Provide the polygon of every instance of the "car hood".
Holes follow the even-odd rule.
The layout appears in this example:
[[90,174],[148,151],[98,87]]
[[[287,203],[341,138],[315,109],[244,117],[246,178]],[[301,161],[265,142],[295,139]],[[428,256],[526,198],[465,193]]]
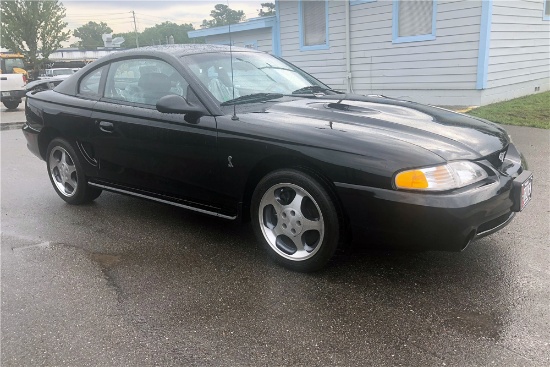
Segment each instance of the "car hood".
[[359,138],[366,133],[371,137],[381,136],[406,142],[426,149],[447,160],[468,159],[478,159],[504,149],[510,142],[505,130],[490,122],[436,107],[382,97],[346,96],[342,99],[327,98],[315,99],[303,99],[278,103],[265,110],[265,118],[278,120],[282,117],[293,124],[309,125],[315,129],[324,128],[328,131],[335,130],[351,133],[350,138]]

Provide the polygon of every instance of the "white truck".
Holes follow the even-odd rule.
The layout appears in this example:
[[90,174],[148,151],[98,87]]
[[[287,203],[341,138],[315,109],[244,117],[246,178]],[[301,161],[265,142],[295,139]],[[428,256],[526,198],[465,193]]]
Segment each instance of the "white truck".
[[7,109],[15,109],[18,107],[26,93],[25,87],[27,82],[27,74],[24,69],[23,56],[19,54],[7,53],[2,52],[0,55],[0,92],[1,101]]
[[16,109],[22,101],[22,99],[25,95],[25,87],[26,83],[22,74],[0,74],[0,81],[1,101],[7,109]]

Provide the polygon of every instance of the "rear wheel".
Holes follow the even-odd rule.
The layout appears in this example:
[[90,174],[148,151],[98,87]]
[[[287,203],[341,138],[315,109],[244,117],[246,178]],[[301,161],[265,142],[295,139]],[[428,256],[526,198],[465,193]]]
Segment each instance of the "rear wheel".
[[280,170],[272,173],[263,178],[258,185],[252,197],[251,212],[254,229],[257,237],[275,261],[284,266],[295,271],[308,272],[319,270],[331,259],[341,240],[340,230],[341,226],[337,209],[327,190],[314,178],[301,172],[293,170]]
[[47,151],[47,167],[50,180],[55,190],[60,197],[68,203],[76,205],[93,201],[101,194],[101,190],[93,187],[88,186],[87,179],[84,174],[84,172],[76,153],[70,144],[66,140],[59,138],[55,138],[49,145]]
[[6,100],[4,101],[2,101],[2,102],[6,108],[12,110],[10,109],[15,109],[19,106],[20,102],[21,101]]

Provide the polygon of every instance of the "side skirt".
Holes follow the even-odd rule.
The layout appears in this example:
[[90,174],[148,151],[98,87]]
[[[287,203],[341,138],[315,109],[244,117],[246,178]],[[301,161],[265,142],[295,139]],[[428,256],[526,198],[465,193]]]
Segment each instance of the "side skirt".
[[88,182],[88,185],[110,191],[146,199],[171,205],[182,208],[201,213],[230,220],[235,220],[238,216],[229,216],[225,215],[215,212],[197,208],[167,200],[161,199],[156,197],[134,192],[101,184],[96,183],[92,182]]

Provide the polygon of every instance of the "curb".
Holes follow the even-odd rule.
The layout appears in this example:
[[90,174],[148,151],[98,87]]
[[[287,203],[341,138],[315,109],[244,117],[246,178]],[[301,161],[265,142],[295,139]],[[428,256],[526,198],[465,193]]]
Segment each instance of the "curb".
[[14,130],[19,129],[26,123],[24,122],[11,122],[9,123],[1,123],[0,126],[0,131],[9,130]]

